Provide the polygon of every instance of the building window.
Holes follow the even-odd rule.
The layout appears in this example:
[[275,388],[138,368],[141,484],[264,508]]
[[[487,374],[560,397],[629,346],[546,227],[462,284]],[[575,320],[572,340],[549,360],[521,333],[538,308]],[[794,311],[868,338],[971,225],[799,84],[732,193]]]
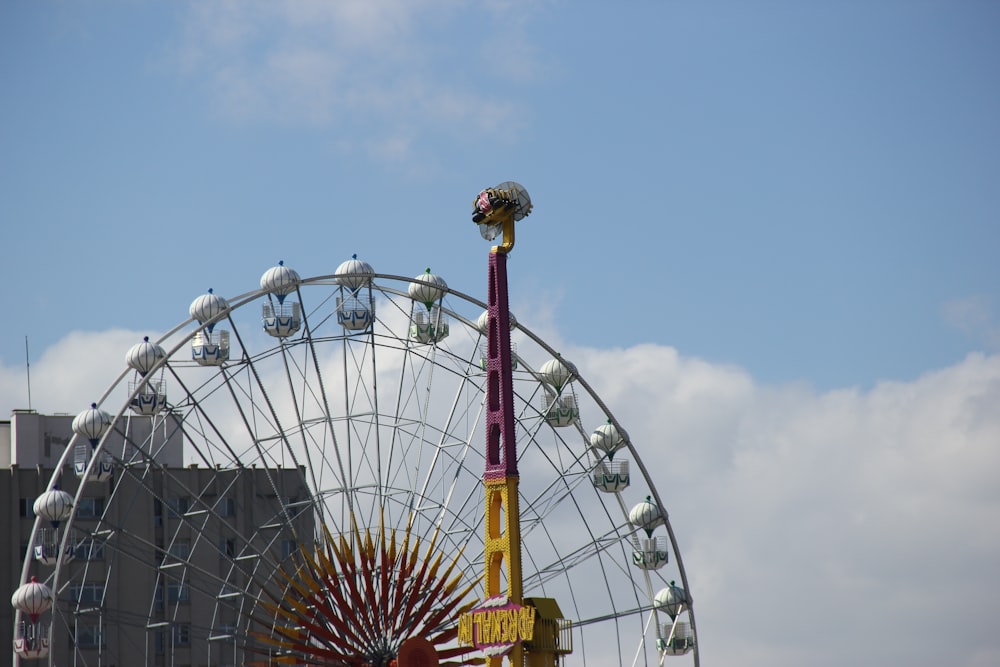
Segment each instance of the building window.
[[297,543],[293,540],[282,540],[281,545],[281,556],[282,560],[288,559],[290,557],[297,551]]
[[167,586],[167,592],[168,600],[171,604],[184,603],[188,603],[190,600],[190,589],[186,584],[178,583],[169,583]]
[[82,497],[78,500],[77,507],[76,517],[80,519],[92,519],[99,518],[104,514],[105,499],[102,497]]
[[[185,647],[190,646],[190,626],[187,624],[177,624],[171,626],[169,632],[171,646],[176,647]],[[155,651],[157,655],[164,655],[166,651],[167,632],[163,630],[158,630],[155,635]]]
[[19,514],[21,518],[33,518],[35,515],[33,509],[34,500],[29,498],[19,498]]
[[174,540],[169,547],[168,552],[171,557],[180,561],[185,561],[190,557],[191,549],[191,545],[190,540]]
[[100,561],[104,560],[104,543],[95,541],[91,539],[82,540],[76,548],[74,553],[77,560],[84,561]]
[[175,647],[182,647],[190,645],[190,625],[186,624],[179,624],[171,626],[171,644]]
[[285,516],[288,521],[291,521],[295,519],[299,509],[298,507],[293,507],[298,501],[293,497],[284,496],[280,498],[282,504],[282,508]]
[[217,511],[221,517],[232,517],[236,516],[236,503],[234,498],[230,497],[224,497],[219,500]]
[[90,625],[81,625],[77,624],[75,635],[75,643],[77,647],[84,648],[98,648],[103,646],[103,638],[100,626]]
[[235,539],[229,538],[224,538],[220,540],[219,546],[220,556],[228,558],[236,558],[236,543]]
[[103,604],[104,596],[104,588],[102,584],[90,582],[91,583],[75,583],[70,586],[70,600],[78,604],[82,607],[98,607]]
[[169,516],[174,518],[181,517],[189,511],[189,498],[185,497],[172,497],[167,500]]

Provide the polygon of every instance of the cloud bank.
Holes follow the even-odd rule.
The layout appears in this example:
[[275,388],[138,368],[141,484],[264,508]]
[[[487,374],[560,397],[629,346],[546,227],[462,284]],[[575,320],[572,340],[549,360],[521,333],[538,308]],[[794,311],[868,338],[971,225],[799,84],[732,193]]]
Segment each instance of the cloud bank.
[[847,389],[818,393],[806,386],[760,387],[742,370],[682,357],[672,348],[648,345],[622,350],[576,350],[571,357],[628,429],[670,510],[694,592],[704,659],[711,663],[755,665],[848,664],[975,665],[1000,664],[1000,643],[990,621],[1000,610],[990,582],[1000,580],[1000,409],[1000,356],[973,354],[955,366],[928,373],[913,382],[882,382],[869,391]]
[[[682,356],[673,348],[651,344],[611,350],[568,348],[563,351],[627,429],[666,502],[690,579],[705,663],[781,666],[862,664],[957,665],[976,667],[1000,664],[1000,641],[992,625],[1000,610],[993,587],[1000,573],[1000,355],[972,354],[954,366],[926,373],[912,382],[882,382],[866,392],[853,387],[820,393],[805,385],[764,386],[741,369]],[[69,334],[31,363],[33,407],[44,412],[77,412],[99,397],[124,366],[124,352],[143,334],[127,331]],[[1,367],[0,400],[5,410],[26,406],[22,367]]]

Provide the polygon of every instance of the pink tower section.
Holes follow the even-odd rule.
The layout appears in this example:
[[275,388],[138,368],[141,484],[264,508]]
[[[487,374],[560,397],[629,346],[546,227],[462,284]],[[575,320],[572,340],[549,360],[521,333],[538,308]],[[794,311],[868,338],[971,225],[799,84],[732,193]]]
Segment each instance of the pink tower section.
[[493,480],[518,476],[515,439],[509,309],[506,264],[507,255],[499,252],[490,252],[489,259],[488,313],[487,328],[487,366],[486,461],[484,479]]

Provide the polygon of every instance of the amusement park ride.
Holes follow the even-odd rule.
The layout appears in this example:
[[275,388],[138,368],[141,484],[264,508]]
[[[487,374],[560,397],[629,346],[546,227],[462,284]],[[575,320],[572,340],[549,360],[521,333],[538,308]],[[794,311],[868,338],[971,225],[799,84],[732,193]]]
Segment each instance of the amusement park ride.
[[[14,663],[56,662],[56,642],[65,644],[59,667],[121,664],[300,665],[367,667],[454,665],[521,666],[662,664],[667,657],[690,654],[699,665],[694,619],[683,563],[660,498],[627,435],[572,365],[514,319],[509,308],[507,257],[514,247],[515,224],[531,213],[532,201],[521,184],[506,182],[479,193],[471,215],[486,240],[502,240],[490,250],[486,304],[454,291],[429,271],[412,279],[379,274],[355,256],[331,275],[305,280],[282,263],[263,274],[260,289],[229,302],[210,291],[192,302],[189,320],[154,343],[144,339],[127,354],[128,397],[114,416],[94,404],[72,422],[76,436],[34,507],[35,523],[20,585],[15,594]],[[111,571],[143,550],[163,555],[149,568],[149,592],[135,608],[111,608]],[[156,463],[157,438],[185,441],[189,472],[209,474],[197,483]],[[251,335],[237,331],[236,310],[263,298],[260,321],[273,343],[257,353]],[[128,512],[148,497],[153,507],[169,504],[152,537],[139,539]],[[629,511],[622,498],[632,479],[621,452],[631,453],[650,491]],[[284,497],[268,471],[281,468],[301,476],[309,497]],[[588,436],[582,429],[576,386],[607,419]],[[76,511],[89,489],[102,489],[104,512],[90,527]],[[551,358],[534,370],[511,339],[514,329]],[[110,554],[103,565],[71,563],[80,551],[81,529],[92,549],[98,544]],[[94,645],[80,645],[81,617],[106,618]],[[247,491],[241,505],[234,481],[253,472],[274,487]],[[71,456],[79,480],[75,494],[60,488],[60,472]],[[106,582],[95,605],[82,609],[83,590],[91,582]],[[237,530],[235,512],[256,512],[253,531]],[[445,377],[448,401],[432,399],[431,379]],[[680,586],[661,577],[672,549]],[[469,342],[445,346],[444,339],[459,328],[470,333]],[[133,416],[154,424],[141,438],[130,431]],[[165,377],[181,387],[181,399],[168,403]],[[305,288],[334,290],[306,306]],[[561,429],[582,434],[585,447],[559,434]],[[476,320],[457,306],[486,306]],[[406,281],[406,293],[375,281]],[[260,514],[268,501],[277,509],[269,520]],[[531,494],[521,487],[520,463],[526,472]],[[335,344],[339,356],[320,352],[320,346]],[[235,339],[215,325],[230,322]],[[219,372],[206,381],[198,368]],[[177,334],[194,320],[196,332]]]

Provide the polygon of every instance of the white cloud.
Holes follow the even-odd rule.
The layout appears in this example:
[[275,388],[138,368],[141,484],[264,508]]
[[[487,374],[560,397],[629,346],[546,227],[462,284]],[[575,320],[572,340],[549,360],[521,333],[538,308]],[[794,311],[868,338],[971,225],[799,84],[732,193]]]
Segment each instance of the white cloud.
[[943,307],[945,321],[954,328],[964,333],[981,344],[985,344],[990,349],[1000,349],[1000,325],[996,318],[992,302],[989,298],[980,295],[950,300]]
[[[741,369],[685,357],[672,348],[652,344],[612,350],[572,349],[563,350],[628,431],[669,510],[690,579],[705,663],[781,666],[850,664],[991,665],[1000,661],[1000,643],[992,623],[1000,609],[993,587],[1000,578],[1000,368],[1000,355],[973,354],[956,365],[928,373],[911,382],[884,382],[867,391],[851,388],[819,393],[806,385],[762,386]],[[124,366],[124,353],[142,334],[125,330],[96,333],[72,332],[32,363],[33,405],[44,412],[76,412],[98,397]],[[3,406],[23,408],[23,368],[0,367]],[[599,417],[586,411],[584,428],[593,429]]]
[[[870,664],[973,664],[1000,651],[994,632],[979,619],[995,617],[1000,608],[988,585],[1000,574],[1000,487],[996,483],[1000,460],[1000,356],[972,355],[956,366],[928,374],[910,383],[882,383],[867,393],[854,389],[817,393],[805,386],[759,387],[742,371],[681,358],[670,348],[645,346],[619,351],[577,351],[571,356],[629,431],[672,514],[691,579],[706,660],[723,664],[845,664],[861,655]],[[939,623],[954,641],[938,644],[922,640]]]
[[[221,117],[249,123],[300,124],[326,128],[345,138],[357,135],[360,127],[372,139],[360,148],[381,159],[397,160],[400,148],[409,151],[410,138],[401,141],[399,137],[446,133],[457,136],[507,131],[518,122],[519,110],[508,94],[493,93],[497,86],[482,84],[481,78],[459,75],[479,56],[491,82],[530,78],[532,51],[523,36],[507,45],[507,54],[519,53],[516,68],[490,66],[488,51],[477,56],[475,50],[452,39],[457,20],[464,20],[460,4],[449,0],[418,2],[387,1],[222,2],[192,4],[182,36],[167,58],[185,76],[204,83],[213,107]],[[487,9],[481,22],[487,36],[496,29]]]
[[[42,413],[76,413],[88,408],[92,402],[99,401],[103,394],[126,368],[126,354],[130,347],[140,342],[149,332],[136,332],[118,329],[104,332],[71,332],[39,355],[33,351],[30,363],[31,408]],[[28,408],[27,372],[24,367],[0,366],[0,403],[6,420],[13,409]]]

